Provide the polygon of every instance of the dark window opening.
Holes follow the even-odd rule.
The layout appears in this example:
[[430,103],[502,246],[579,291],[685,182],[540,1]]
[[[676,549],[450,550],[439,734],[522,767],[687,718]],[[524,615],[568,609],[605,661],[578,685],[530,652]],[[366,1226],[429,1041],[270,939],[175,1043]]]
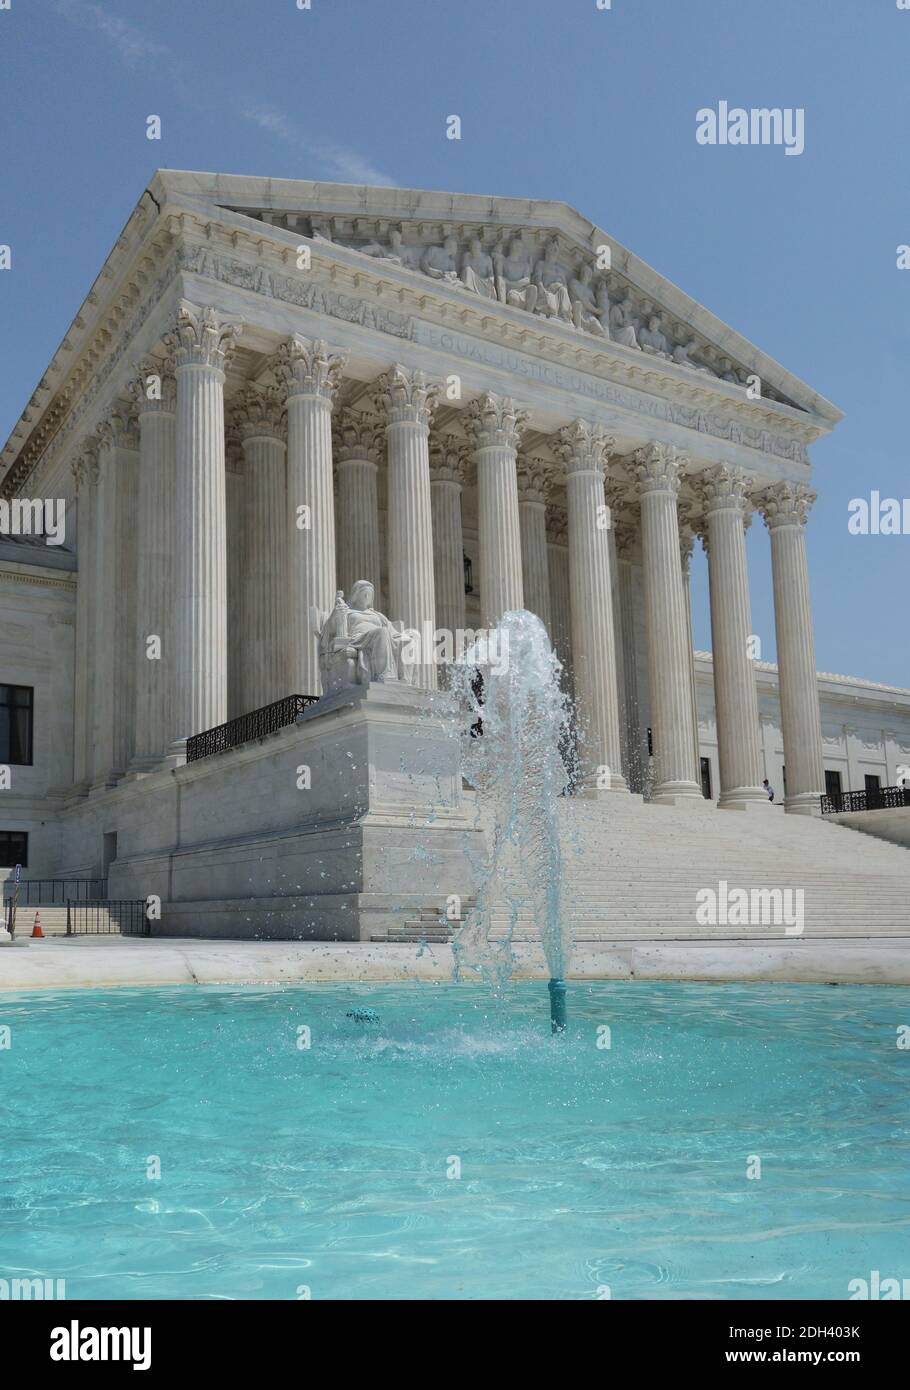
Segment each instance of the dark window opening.
[[28,864],[28,832],[0,830],[0,868],[15,868],[18,864],[25,868]]
[[702,793],[705,799],[712,800],[711,774],[710,758],[706,757],[700,757],[700,764]]
[[877,791],[881,789],[881,780],[879,775],[871,774],[864,774],[865,791]]
[[0,685],[0,764],[13,765],[31,765],[33,760],[33,717],[34,691],[32,687],[9,685]]
[[831,796],[840,796],[842,789],[842,781],[840,771],[825,769],[825,779],[826,795]]

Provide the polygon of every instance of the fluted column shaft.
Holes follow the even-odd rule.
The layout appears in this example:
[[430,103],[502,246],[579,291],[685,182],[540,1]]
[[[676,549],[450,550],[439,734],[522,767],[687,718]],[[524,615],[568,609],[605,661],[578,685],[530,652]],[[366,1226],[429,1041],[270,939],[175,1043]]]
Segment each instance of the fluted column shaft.
[[722,465],[705,475],[703,482],[707,528],[714,689],[717,726],[720,782],[719,806],[743,809],[751,804],[766,807],[770,804],[761,785],[762,766],[756,683],[748,643],[752,628],[745,545],[746,483],[744,472]]
[[546,523],[546,506],[550,483],[550,468],[539,459],[523,458],[519,461],[518,482],[518,504],[524,607],[539,617],[544,624],[552,643],[553,638]]
[[77,490],[78,578],[77,583],[74,748],[73,782],[80,791],[87,790],[92,778],[94,646],[93,642],[94,618],[96,607],[94,592],[96,558],[95,551],[95,513],[98,476],[98,450],[95,441],[86,441],[72,468]]
[[417,687],[436,689],[437,675],[434,657],[435,611],[435,581],[429,460],[429,423],[438,388],[428,383],[422,371],[410,371],[398,365],[379,382],[379,401],[386,410],[388,451],[388,517],[389,617],[394,621],[402,621],[405,628],[420,635],[413,680]]
[[689,660],[688,664],[690,699],[692,709],[694,766],[700,782],[701,778],[701,762],[698,717],[697,684],[695,665],[691,594],[691,561],[695,533],[690,524],[683,525],[680,517],[680,548],[681,570],[685,608],[685,619]]
[[567,688],[571,686],[571,633],[568,544],[568,518],[564,509],[549,507],[546,515],[550,611],[552,627],[550,633],[552,645],[566,673]]
[[174,621],[176,654],[175,739],[171,751],[181,754],[187,737],[225,722],[227,714],[227,583],[224,387],[226,360],[238,327],[223,324],[209,307],[199,310],[185,303],[179,311],[175,344],[177,389],[175,513],[176,519],[176,598]]
[[149,770],[164,758],[174,736],[174,706],[176,679],[176,656],[174,634],[175,581],[176,387],[173,363],[143,362],[134,388],[140,431],[139,476],[139,513],[137,575],[135,744],[131,770]]
[[377,606],[381,608],[381,569],[378,498],[378,463],[379,431],[375,421],[346,409],[340,422],[336,444],[338,487],[337,539],[338,543],[338,585],[347,595],[358,580],[366,580],[373,585]]
[[816,665],[805,540],[805,523],[816,494],[802,485],[783,483],[768,489],[758,501],[770,531],[780,698],[786,779],[785,809],[791,813],[820,814],[819,798],[825,787]]
[[288,641],[288,509],[284,431],[279,392],[250,389],[243,395],[234,412],[234,420],[243,444],[246,503],[241,605],[246,639],[241,672],[242,706],[247,711],[258,709],[292,693]]
[[471,403],[469,417],[473,433],[477,466],[477,490],[481,624],[485,628],[494,628],[504,613],[524,608],[517,480],[517,448],[525,414],[516,411],[511,398],[494,396],[488,393]]
[[311,342],[295,335],[279,353],[279,372],[287,391],[288,591],[288,633],[293,693],[318,695],[322,689],[317,640],[319,626],[334,605],[337,586],[332,451],[332,405],[345,361],[344,355],[330,351],[325,341]]
[[590,789],[628,791],[622,769],[618,688],[609,541],[609,517],[604,488],[605,454],[611,443],[600,430],[581,420],[560,432],[560,450],[566,466],[571,629],[580,742],[579,757],[582,783]]
[[465,474],[464,452],[451,441],[431,441],[430,457],[432,529],[433,539],[436,616],[437,630],[454,634],[465,628],[465,592],[462,514],[462,491]]
[[674,449],[659,444],[635,451],[634,464],[641,502],[644,585],[648,646],[651,717],[656,773],[652,799],[659,802],[700,802],[702,798],[694,757],[693,715],[689,682],[689,639],[686,632],[686,612],[681,570],[677,502],[680,460]]
[[247,517],[247,496],[243,449],[239,432],[231,417],[226,414],[225,443],[225,484],[227,573],[226,577],[227,643],[227,716],[229,720],[248,712],[243,689],[248,633],[244,612],[243,593],[248,534]]

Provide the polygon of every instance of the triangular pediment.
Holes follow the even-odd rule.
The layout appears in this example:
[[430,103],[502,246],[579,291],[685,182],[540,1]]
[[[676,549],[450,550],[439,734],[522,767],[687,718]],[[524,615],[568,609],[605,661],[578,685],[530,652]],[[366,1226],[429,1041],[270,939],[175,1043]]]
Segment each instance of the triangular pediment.
[[842,417],[836,408],[573,208],[560,202],[306,181],[164,171],[157,176],[169,198],[182,200],[296,236],[320,240],[411,277],[489,300],[489,306],[528,313],[537,322],[549,320],[575,328],[590,343],[596,338],[621,353],[641,354],[640,360],[669,361],[694,373],[746,387],[750,378],[759,378],[762,398],[810,413],[831,425]]

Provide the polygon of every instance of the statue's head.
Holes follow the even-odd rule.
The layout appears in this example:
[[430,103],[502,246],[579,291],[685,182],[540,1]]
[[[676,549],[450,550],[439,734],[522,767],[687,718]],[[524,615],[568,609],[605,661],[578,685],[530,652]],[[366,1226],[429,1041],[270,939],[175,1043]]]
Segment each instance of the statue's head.
[[655,332],[660,328],[660,317],[656,314],[651,314],[648,321],[650,331]]
[[459,243],[457,237],[450,235],[445,237],[443,245],[445,250],[451,255],[453,255],[457,252]]
[[359,580],[352,587],[349,598],[349,606],[353,609],[360,611],[373,608],[374,599],[374,587],[371,582],[364,580]]

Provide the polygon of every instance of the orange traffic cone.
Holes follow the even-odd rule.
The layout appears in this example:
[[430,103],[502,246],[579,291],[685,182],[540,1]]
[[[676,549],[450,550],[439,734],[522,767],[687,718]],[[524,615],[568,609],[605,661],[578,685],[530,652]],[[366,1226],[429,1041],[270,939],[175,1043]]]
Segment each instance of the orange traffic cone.
[[33,938],[44,938],[44,934],[40,922],[40,912],[36,911],[34,924],[31,936]]

